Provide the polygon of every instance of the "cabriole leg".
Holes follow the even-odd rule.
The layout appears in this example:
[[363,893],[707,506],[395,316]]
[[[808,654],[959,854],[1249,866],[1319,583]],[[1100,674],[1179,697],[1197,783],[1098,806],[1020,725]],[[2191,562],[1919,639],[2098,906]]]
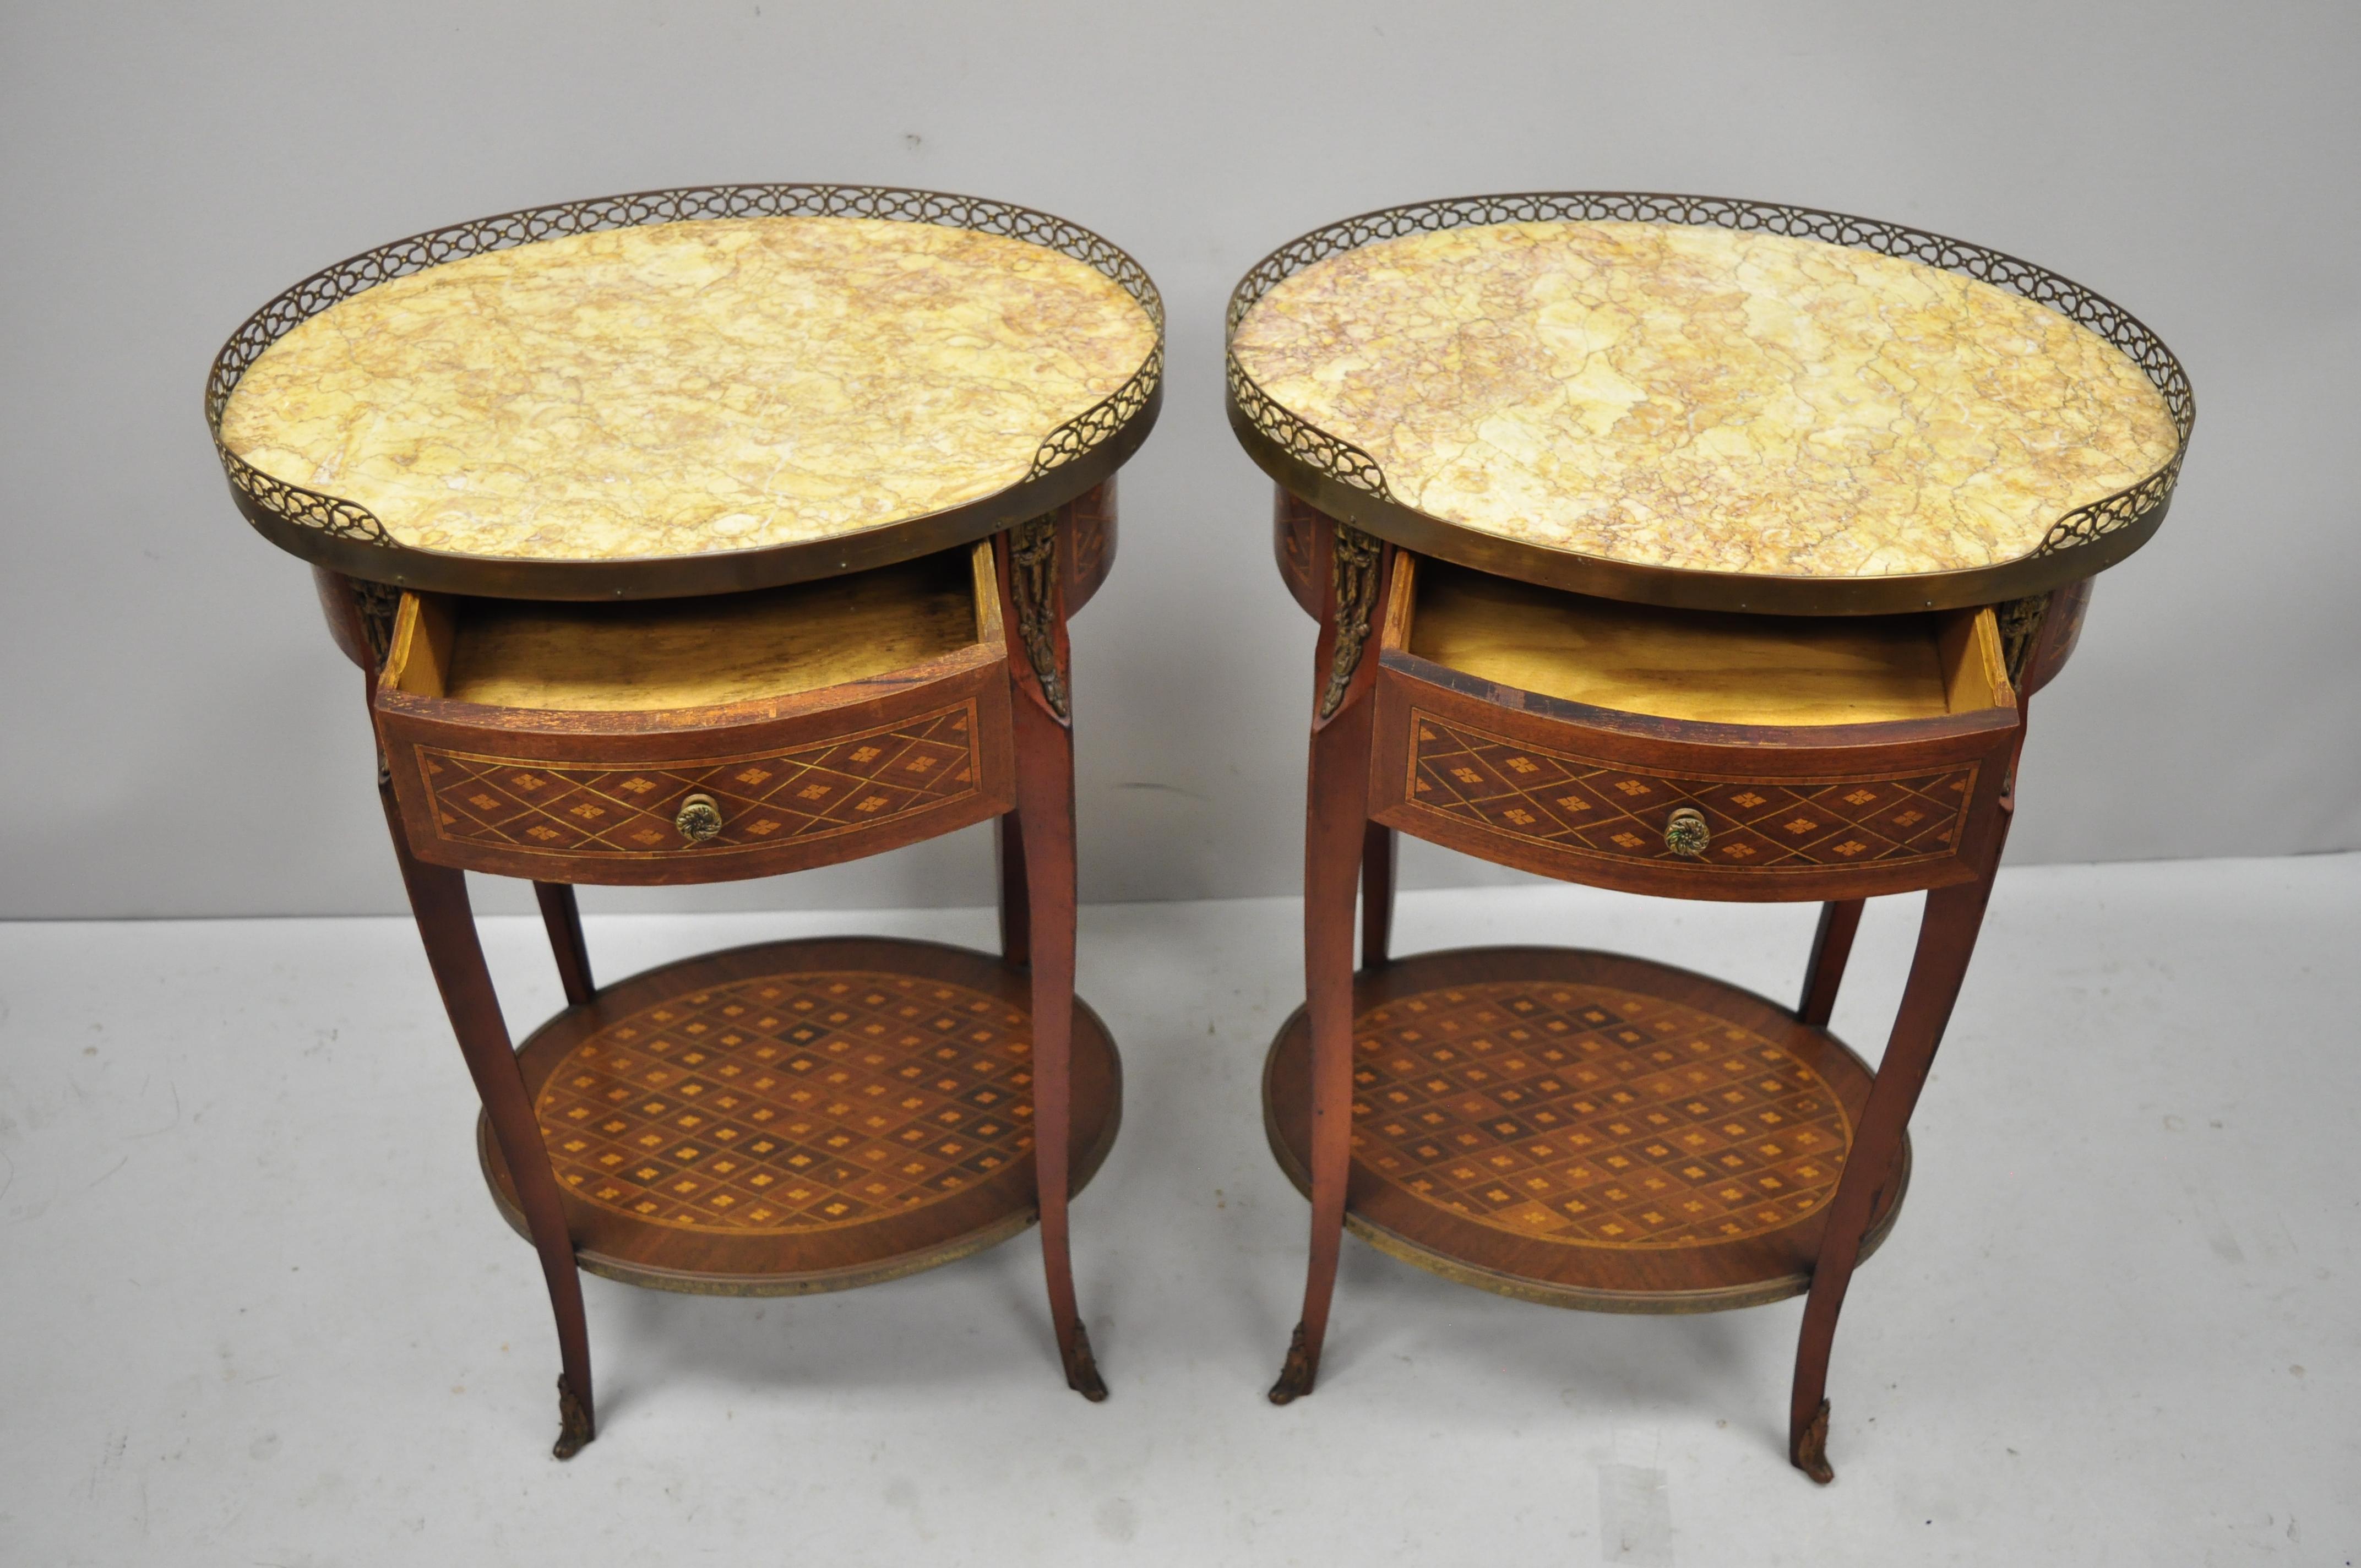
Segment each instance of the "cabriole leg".
[[1301,1313],[1279,1377],[1268,1393],[1272,1403],[1283,1404],[1313,1391],[1339,1265],[1350,1163],[1352,1043],[1353,916],[1366,818],[1371,703],[1363,700],[1336,717],[1312,735],[1307,819],[1304,919],[1308,1006],[1312,1036],[1311,1226],[1309,1266]]
[[1361,872],[1362,967],[1378,968],[1389,961],[1389,945],[1395,894],[1396,830],[1376,822],[1369,822],[1364,834]]
[[[1073,544],[1071,508],[1004,532],[994,545],[1008,642],[1016,784],[1015,812],[1005,817],[1001,850],[1005,950],[1012,962],[1030,961],[1033,1032],[1034,1145],[1044,1266],[1054,1327],[1069,1386],[1093,1402],[1107,1397],[1076,1302],[1069,1229],[1072,1137],[1071,1067],[1077,912],[1074,784],[1063,579]],[[1011,939],[1018,910],[1024,911],[1022,944]]]
[[1790,1461],[1817,1482],[1827,1485],[1835,1475],[1825,1454],[1828,1413],[1825,1392],[1834,1332],[1875,1199],[1894,1171],[1905,1127],[1924,1085],[1968,968],[1993,884],[1993,866],[1989,863],[1979,880],[1928,892],[1917,945],[1899,1011],[1828,1216],[1804,1317],[1791,1399]]
[[534,882],[533,885],[568,1004],[579,1006],[593,999],[595,989],[575,890],[570,884]]
[[1808,963],[1805,987],[1797,1010],[1799,1021],[1819,1027],[1828,1023],[1866,901],[1856,899],[1826,903],[1823,906]]
[[381,791],[395,852],[432,970],[539,1254],[556,1323],[563,1372],[558,1383],[562,1430],[553,1451],[557,1459],[570,1458],[596,1436],[595,1408],[581,1285],[557,1188],[480,948],[462,871],[419,861],[410,850],[391,793]]
[[1377,543],[1337,524],[1315,532],[1314,571],[1329,579],[1327,611],[1315,658],[1316,705],[1308,763],[1304,917],[1307,1010],[1311,1036],[1310,1254],[1302,1308],[1282,1369],[1268,1398],[1281,1406],[1313,1391],[1339,1265],[1350,1168],[1355,904],[1369,839],[1368,781],[1378,657],[1364,645],[1383,595],[1386,559]]
[[995,856],[1000,894],[1000,932],[1004,960],[1013,968],[1026,968],[1030,962],[1030,914],[1025,856],[1025,840],[1020,814],[1009,811],[994,820]]
[[1013,705],[1016,749],[1016,792],[1022,828],[1016,835],[1029,892],[1035,1143],[1043,1255],[1053,1321],[1070,1387],[1095,1402],[1107,1397],[1077,1306],[1070,1251],[1069,1215],[1071,1128],[1071,1063],[1077,906],[1071,732],[1033,702],[1021,698]]

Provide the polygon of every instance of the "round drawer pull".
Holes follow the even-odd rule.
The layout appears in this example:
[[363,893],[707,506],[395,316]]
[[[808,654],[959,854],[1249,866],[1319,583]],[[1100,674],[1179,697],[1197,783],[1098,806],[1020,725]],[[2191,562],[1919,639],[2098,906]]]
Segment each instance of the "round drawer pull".
[[1701,858],[1710,840],[1709,827],[1701,813],[1690,806],[1675,809],[1668,818],[1664,832],[1666,849],[1676,854],[1693,858]]
[[719,834],[723,826],[723,818],[717,804],[710,796],[700,793],[691,795],[683,801],[675,821],[675,829],[691,843],[699,843],[711,839]]

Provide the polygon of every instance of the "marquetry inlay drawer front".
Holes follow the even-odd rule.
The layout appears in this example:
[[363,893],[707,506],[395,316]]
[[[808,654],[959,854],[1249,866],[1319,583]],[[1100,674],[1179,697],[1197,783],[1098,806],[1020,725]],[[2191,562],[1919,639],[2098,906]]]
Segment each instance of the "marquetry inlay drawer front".
[[[762,745],[730,746],[721,735],[695,749],[695,736],[668,737],[663,749],[601,737],[569,737],[560,745],[485,747],[467,736],[401,737],[388,752],[417,850],[426,859],[477,870],[551,880],[647,883],[760,875],[846,860],[944,832],[1005,812],[1011,800],[1005,700],[972,690],[898,716],[864,715],[822,734]],[[566,757],[520,755],[525,750],[570,751]]]
[[[415,752],[434,806],[438,838],[572,856],[632,856],[688,850],[708,858],[761,850],[796,839],[836,837],[971,797],[977,793],[976,717],[972,700],[887,726],[795,749],[651,766],[553,766],[423,746]],[[677,824],[684,802],[699,794],[715,803],[719,830],[701,842],[686,837]]]
[[1839,769],[1782,776],[1765,769],[1665,766],[1542,745],[1411,704],[1404,710],[1400,751],[1380,750],[1374,807],[1384,821],[1489,859],[1602,885],[1671,888],[1692,883],[1704,896],[1773,898],[1821,895],[1832,878],[1863,883],[1864,893],[1952,881],[1986,759],[1914,767]]

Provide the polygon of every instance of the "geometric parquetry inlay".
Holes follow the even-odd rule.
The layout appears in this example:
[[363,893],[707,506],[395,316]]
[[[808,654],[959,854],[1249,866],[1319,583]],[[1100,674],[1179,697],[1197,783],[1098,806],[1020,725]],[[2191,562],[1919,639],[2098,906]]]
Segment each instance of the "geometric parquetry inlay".
[[673,997],[612,1025],[580,1043],[548,1078],[536,1103],[543,1135],[559,1179],[580,1199],[651,1223],[733,1234],[804,1232],[870,1221],[943,1200],[987,1179],[1031,1149],[1030,1015],[997,997],[946,981],[893,973],[827,971],[771,975]]
[[[1413,709],[1408,803],[1414,808],[1527,841],[1588,857],[1748,872],[1810,872],[1835,866],[1910,863],[1951,856],[1975,788],[1976,762],[1933,773],[1785,781],[1658,773],[1531,746]],[[1666,819],[1679,806],[1693,806],[1706,817],[1710,838],[1703,860],[1679,855],[1665,844]]]
[[1758,1235],[1806,1218],[1832,1200],[1851,1134],[1840,1100],[1819,1076],[1774,1042],[1686,1004],[1597,985],[1514,981],[1445,988],[1392,1001],[1358,1015],[1355,1026],[1354,1161],[1392,1185],[1464,1218],[1528,1238],[1576,1245],[1635,1248],[1697,1246]]
[[971,699],[903,721],[790,749],[728,758],[638,766],[547,764],[420,747],[417,751],[444,839],[573,856],[638,856],[691,847],[675,826],[682,800],[695,792],[712,795],[723,817],[721,832],[695,850],[699,857],[847,833],[911,812],[961,800],[976,793],[974,702]]

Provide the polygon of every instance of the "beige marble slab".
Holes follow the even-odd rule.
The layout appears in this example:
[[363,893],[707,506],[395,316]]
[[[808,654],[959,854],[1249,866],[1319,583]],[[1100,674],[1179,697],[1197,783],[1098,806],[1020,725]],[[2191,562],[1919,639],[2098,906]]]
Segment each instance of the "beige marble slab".
[[1621,223],[1545,222],[1461,228],[1378,243],[1329,258],[1283,280],[1248,312],[1231,345],[1242,367],[1290,412],[1371,454],[1398,500],[1448,522],[1548,547],[1666,567],[1808,576],[1861,576],[1982,567],[2030,554],[2060,515],[2144,479],[2172,457],[2178,432],[2160,396],[2129,358],[2088,328],[2003,290],[1905,260],[1803,240],[1709,228]]
[[694,221],[567,237],[471,258],[377,286],[303,323],[268,348],[236,388],[222,422],[224,444],[266,474],[368,507],[401,544],[484,556],[586,559],[681,555],[823,539],[977,500],[1025,478],[1045,435],[1122,387],[1152,352],[1156,325],[1115,281],[1049,248],[972,231],[878,220],[795,217]]

